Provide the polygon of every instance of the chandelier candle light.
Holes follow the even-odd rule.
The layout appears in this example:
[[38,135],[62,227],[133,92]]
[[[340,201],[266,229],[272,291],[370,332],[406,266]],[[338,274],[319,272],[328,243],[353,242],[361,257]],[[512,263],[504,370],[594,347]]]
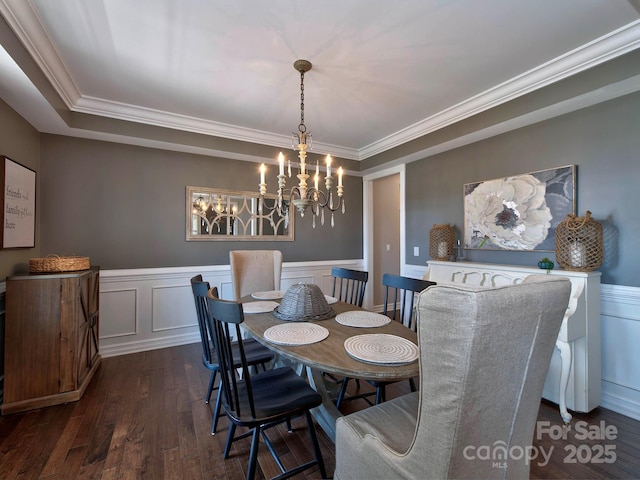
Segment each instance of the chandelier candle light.
[[[343,179],[343,170],[341,166],[337,172],[338,178],[336,191],[338,198],[336,203],[334,199],[333,180],[331,173],[331,155],[326,156],[326,175],[324,180],[326,192],[319,189],[320,174],[318,162],[316,163],[313,187],[307,186],[307,182],[310,177],[306,160],[308,150],[312,148],[312,133],[307,133],[304,121],[304,74],[312,69],[312,64],[306,60],[296,60],[293,65],[300,74],[301,80],[300,89],[301,109],[300,122],[297,132],[292,133],[292,148],[298,151],[299,162],[298,185],[286,190],[285,161],[284,155],[280,153],[278,157],[279,170],[278,179],[278,195],[277,199],[272,207],[267,205],[264,197],[267,192],[267,186],[265,178],[266,168],[263,162],[260,167],[260,178],[259,191],[260,197],[259,212],[265,207],[270,210],[277,209],[278,214],[285,217],[288,224],[289,207],[292,203],[303,218],[307,208],[311,208],[313,228],[315,228],[315,217],[320,215],[322,224],[324,224],[324,209],[331,211],[331,227],[335,226],[333,213],[339,209],[344,213],[345,211]],[[291,177],[291,165],[289,160],[288,165],[288,177]]]

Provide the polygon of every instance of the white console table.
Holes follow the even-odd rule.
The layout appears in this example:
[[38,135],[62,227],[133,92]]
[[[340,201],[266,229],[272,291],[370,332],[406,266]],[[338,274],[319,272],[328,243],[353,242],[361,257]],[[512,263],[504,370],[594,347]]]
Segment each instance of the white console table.
[[[567,409],[582,412],[590,411],[599,405],[601,397],[601,343],[600,320],[600,272],[579,272],[560,270],[551,270],[550,275],[566,276],[571,282],[571,296],[556,344],[557,349],[554,353],[546,379],[542,397],[558,403],[562,419],[568,424],[572,418]],[[428,261],[428,269],[423,278],[442,284],[460,283],[484,287],[493,287],[520,283],[526,276],[534,274],[546,274],[545,270],[527,267],[469,262]]]

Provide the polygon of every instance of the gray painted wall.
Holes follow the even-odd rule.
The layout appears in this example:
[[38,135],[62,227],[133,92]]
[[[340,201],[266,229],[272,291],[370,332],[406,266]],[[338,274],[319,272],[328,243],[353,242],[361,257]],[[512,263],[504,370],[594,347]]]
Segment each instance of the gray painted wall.
[[[40,155],[39,134],[35,129],[2,100],[0,100],[0,154],[10,158],[15,161],[36,171],[39,171]],[[35,248],[0,250],[0,280],[4,281],[6,277],[19,272],[28,270],[28,258],[39,257],[39,234],[37,226]],[[3,394],[4,368],[5,308],[5,296],[3,291],[0,295],[0,402]],[[40,215],[38,206],[39,200],[39,194],[36,187],[36,223]],[[37,174],[36,180],[37,184],[39,179]]]
[[[310,216],[296,218],[295,242],[186,242],[185,237],[185,188],[190,185],[253,191],[258,189],[259,178],[258,165],[254,163],[105,142],[44,134],[41,138],[41,207],[42,253],[89,255],[92,264],[108,269],[143,268],[227,264],[230,249],[280,249],[286,262],[362,258],[362,178],[345,176],[346,215],[336,212],[335,227],[331,229],[328,216],[324,225],[312,229]],[[271,167],[267,179],[270,191],[275,192],[277,168]]]
[[[640,189],[637,184],[640,179],[640,94],[636,93],[454,150],[407,165],[406,209],[407,213],[407,264],[423,265],[428,259],[429,230],[433,224],[450,223],[456,226],[459,239],[464,218],[462,189],[464,184],[572,164],[577,165],[577,214],[581,216],[588,210],[603,224],[605,259],[601,269],[603,283],[640,287],[638,238],[640,238]],[[470,250],[472,261],[521,265],[534,265],[544,256],[554,257],[554,253]],[[421,246],[422,257],[412,257],[413,246]]]
[[25,120],[3,101],[0,99],[0,155],[4,155],[21,164],[37,172],[36,179],[37,184],[36,193],[36,237],[35,248],[0,250],[0,279],[3,280],[8,276],[18,272],[27,271],[29,258],[39,257],[41,235],[38,226],[41,210],[40,194],[38,187],[41,182],[41,178],[39,174],[40,160],[40,148],[39,133]]

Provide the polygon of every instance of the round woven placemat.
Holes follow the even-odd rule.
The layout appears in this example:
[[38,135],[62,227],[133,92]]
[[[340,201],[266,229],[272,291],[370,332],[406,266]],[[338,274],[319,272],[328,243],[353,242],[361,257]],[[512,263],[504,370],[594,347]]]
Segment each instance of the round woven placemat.
[[285,292],[280,290],[275,290],[273,291],[269,291],[255,292],[250,295],[254,298],[264,300],[271,300],[280,299],[284,297]]
[[257,301],[251,302],[243,303],[243,312],[246,314],[251,314],[271,312],[278,306],[278,303],[273,301]]
[[390,323],[391,319],[384,315],[375,312],[363,311],[350,311],[341,313],[336,316],[336,321],[342,325],[361,328],[370,328],[383,326]]
[[306,345],[316,343],[323,340],[328,337],[329,332],[326,328],[316,324],[299,322],[300,323],[291,323],[275,325],[267,329],[264,333],[264,338],[273,343],[281,345],[290,346]]
[[419,353],[418,347],[412,342],[404,338],[393,335],[385,334],[366,334],[351,337],[344,341],[344,346],[346,351],[352,358],[366,363],[388,365],[399,365],[412,363],[418,359]]

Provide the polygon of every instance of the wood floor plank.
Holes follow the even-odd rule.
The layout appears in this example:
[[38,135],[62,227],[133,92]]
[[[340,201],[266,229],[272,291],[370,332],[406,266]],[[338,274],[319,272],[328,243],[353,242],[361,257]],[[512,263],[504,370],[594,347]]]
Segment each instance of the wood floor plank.
[[99,425],[93,430],[93,434],[88,442],[87,447],[86,457],[84,460],[83,465],[90,465],[96,463],[104,462],[107,457],[112,440],[114,428],[114,424],[108,424],[104,425]]
[[178,434],[177,432],[180,454],[182,458],[193,457],[198,455],[198,448],[194,428],[192,412],[176,412],[178,419],[177,426],[178,424]]
[[55,474],[59,474],[62,470],[62,466],[74,440],[75,436],[84,418],[80,416],[76,416],[69,419],[63,431],[60,435],[41,473],[41,476],[49,476]]
[[[194,457],[186,458],[181,458],[183,479],[191,479],[195,480],[204,479],[199,456]],[[211,477],[207,477],[208,480]]]
[[68,451],[62,466],[60,473],[60,479],[73,479],[86,478],[80,474],[84,458],[85,458],[87,447],[83,445],[79,447],[73,448]]
[[124,445],[123,452],[122,471],[133,471],[142,469],[144,465],[143,444],[144,443],[142,439],[134,441],[127,440]]
[[28,461],[32,453],[33,446],[35,442],[35,436],[33,432],[26,434],[18,434],[18,438],[12,439],[13,441],[8,445],[9,449],[4,451],[0,463],[0,478],[5,479],[10,479],[17,478]]
[[162,478],[166,480],[181,480],[184,478],[182,468],[182,464],[180,452],[180,447],[163,450],[163,473]]

